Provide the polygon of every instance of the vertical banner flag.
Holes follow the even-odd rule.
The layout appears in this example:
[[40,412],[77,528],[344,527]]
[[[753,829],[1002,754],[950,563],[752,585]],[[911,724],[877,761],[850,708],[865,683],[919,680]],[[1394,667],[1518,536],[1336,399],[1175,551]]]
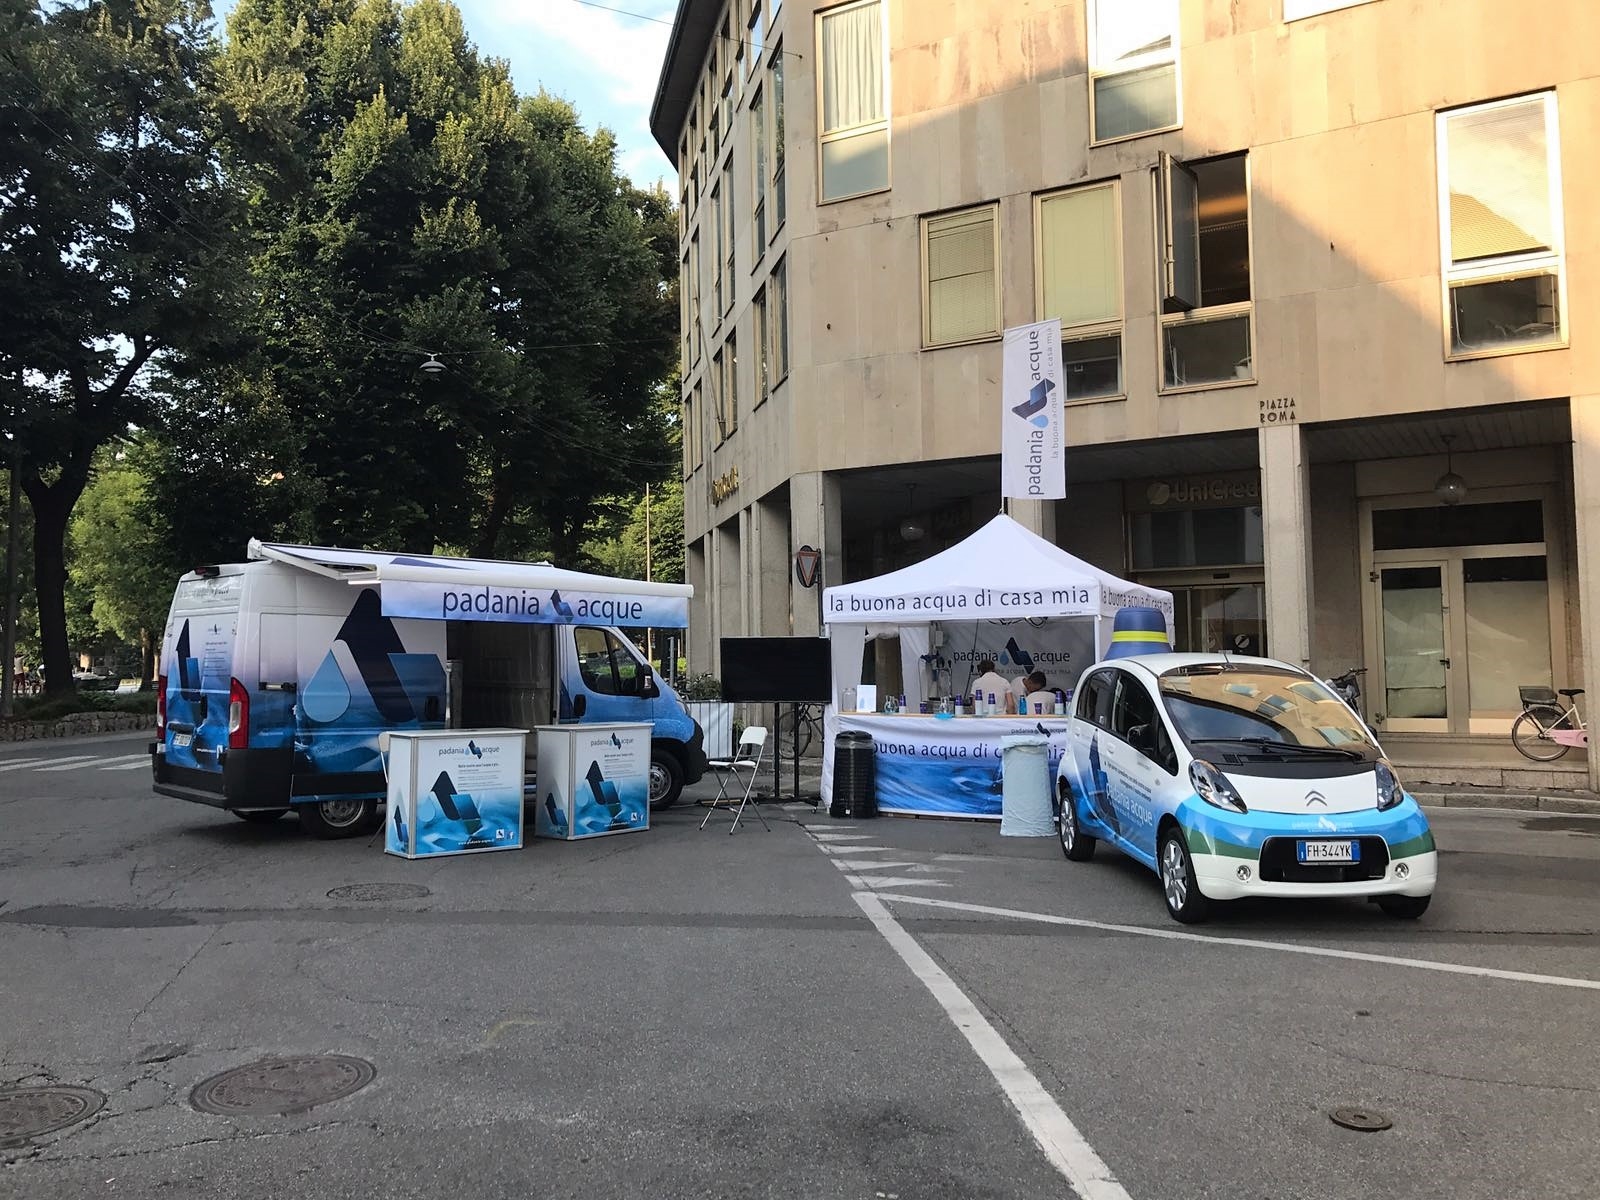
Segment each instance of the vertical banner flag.
[[1028,499],[1061,499],[1065,497],[1064,399],[1060,366],[1061,328],[1057,318],[1004,331],[1002,377],[1001,496]]

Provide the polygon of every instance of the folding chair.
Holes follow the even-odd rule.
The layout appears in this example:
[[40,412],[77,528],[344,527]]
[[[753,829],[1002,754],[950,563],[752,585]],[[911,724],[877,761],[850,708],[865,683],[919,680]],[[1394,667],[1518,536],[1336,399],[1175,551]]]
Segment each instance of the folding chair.
[[[748,771],[748,778],[744,780],[744,791],[740,799],[729,834],[736,831],[746,805],[750,803],[755,780],[763,759],[768,732],[765,727],[753,726],[745,729],[732,758],[709,759],[708,766],[717,773],[719,795],[708,810],[700,828],[704,830],[711,816],[724,801],[732,803],[734,796],[727,791],[726,782],[731,774],[736,789],[741,781],[741,771]],[[756,801],[754,810],[765,828],[771,830]]]

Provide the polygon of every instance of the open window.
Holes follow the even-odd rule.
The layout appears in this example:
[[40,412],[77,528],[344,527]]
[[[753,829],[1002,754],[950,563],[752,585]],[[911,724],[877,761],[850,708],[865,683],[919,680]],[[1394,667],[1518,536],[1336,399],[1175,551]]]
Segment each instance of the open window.
[[1183,164],[1162,152],[1156,174],[1161,314],[1162,391],[1254,381],[1251,320],[1252,298],[1247,158],[1244,153]]
[[1468,357],[1566,344],[1562,310],[1564,274],[1560,177],[1555,92],[1544,93],[1439,113],[1438,143],[1444,274],[1450,357]]

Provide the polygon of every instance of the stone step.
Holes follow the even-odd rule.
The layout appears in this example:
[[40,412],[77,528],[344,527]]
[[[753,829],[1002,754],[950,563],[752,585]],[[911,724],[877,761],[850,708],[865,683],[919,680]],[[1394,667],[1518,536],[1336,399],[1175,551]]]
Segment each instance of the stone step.
[[1408,784],[1408,790],[1423,807],[1491,808],[1600,816],[1600,793],[1576,790],[1550,790],[1457,786],[1434,788],[1427,785],[1413,786]]

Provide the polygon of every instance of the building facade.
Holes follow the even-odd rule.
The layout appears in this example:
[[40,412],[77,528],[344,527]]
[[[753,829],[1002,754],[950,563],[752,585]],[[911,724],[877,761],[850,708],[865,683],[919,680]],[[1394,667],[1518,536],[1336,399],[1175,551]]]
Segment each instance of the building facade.
[[[1180,649],[1238,648],[1304,664],[1324,675],[1364,665],[1366,710],[1396,755],[1454,782],[1505,783],[1519,685],[1581,686],[1600,657],[1600,206],[1585,203],[1600,119],[1600,5],[1550,0],[1532,22],[1489,0],[681,0],[652,115],[653,132],[680,170],[683,216],[683,406],[692,668],[716,671],[719,636],[816,632],[821,587],[893,570],[957,542],[999,510],[1000,336],[1006,327],[1060,317],[1066,378],[1069,494],[1064,502],[1009,502],[1012,515],[1081,558],[1176,594]],[[1600,785],[1600,771],[1576,755],[1522,783]],[[802,587],[793,560],[802,545],[821,551],[820,586]]]

